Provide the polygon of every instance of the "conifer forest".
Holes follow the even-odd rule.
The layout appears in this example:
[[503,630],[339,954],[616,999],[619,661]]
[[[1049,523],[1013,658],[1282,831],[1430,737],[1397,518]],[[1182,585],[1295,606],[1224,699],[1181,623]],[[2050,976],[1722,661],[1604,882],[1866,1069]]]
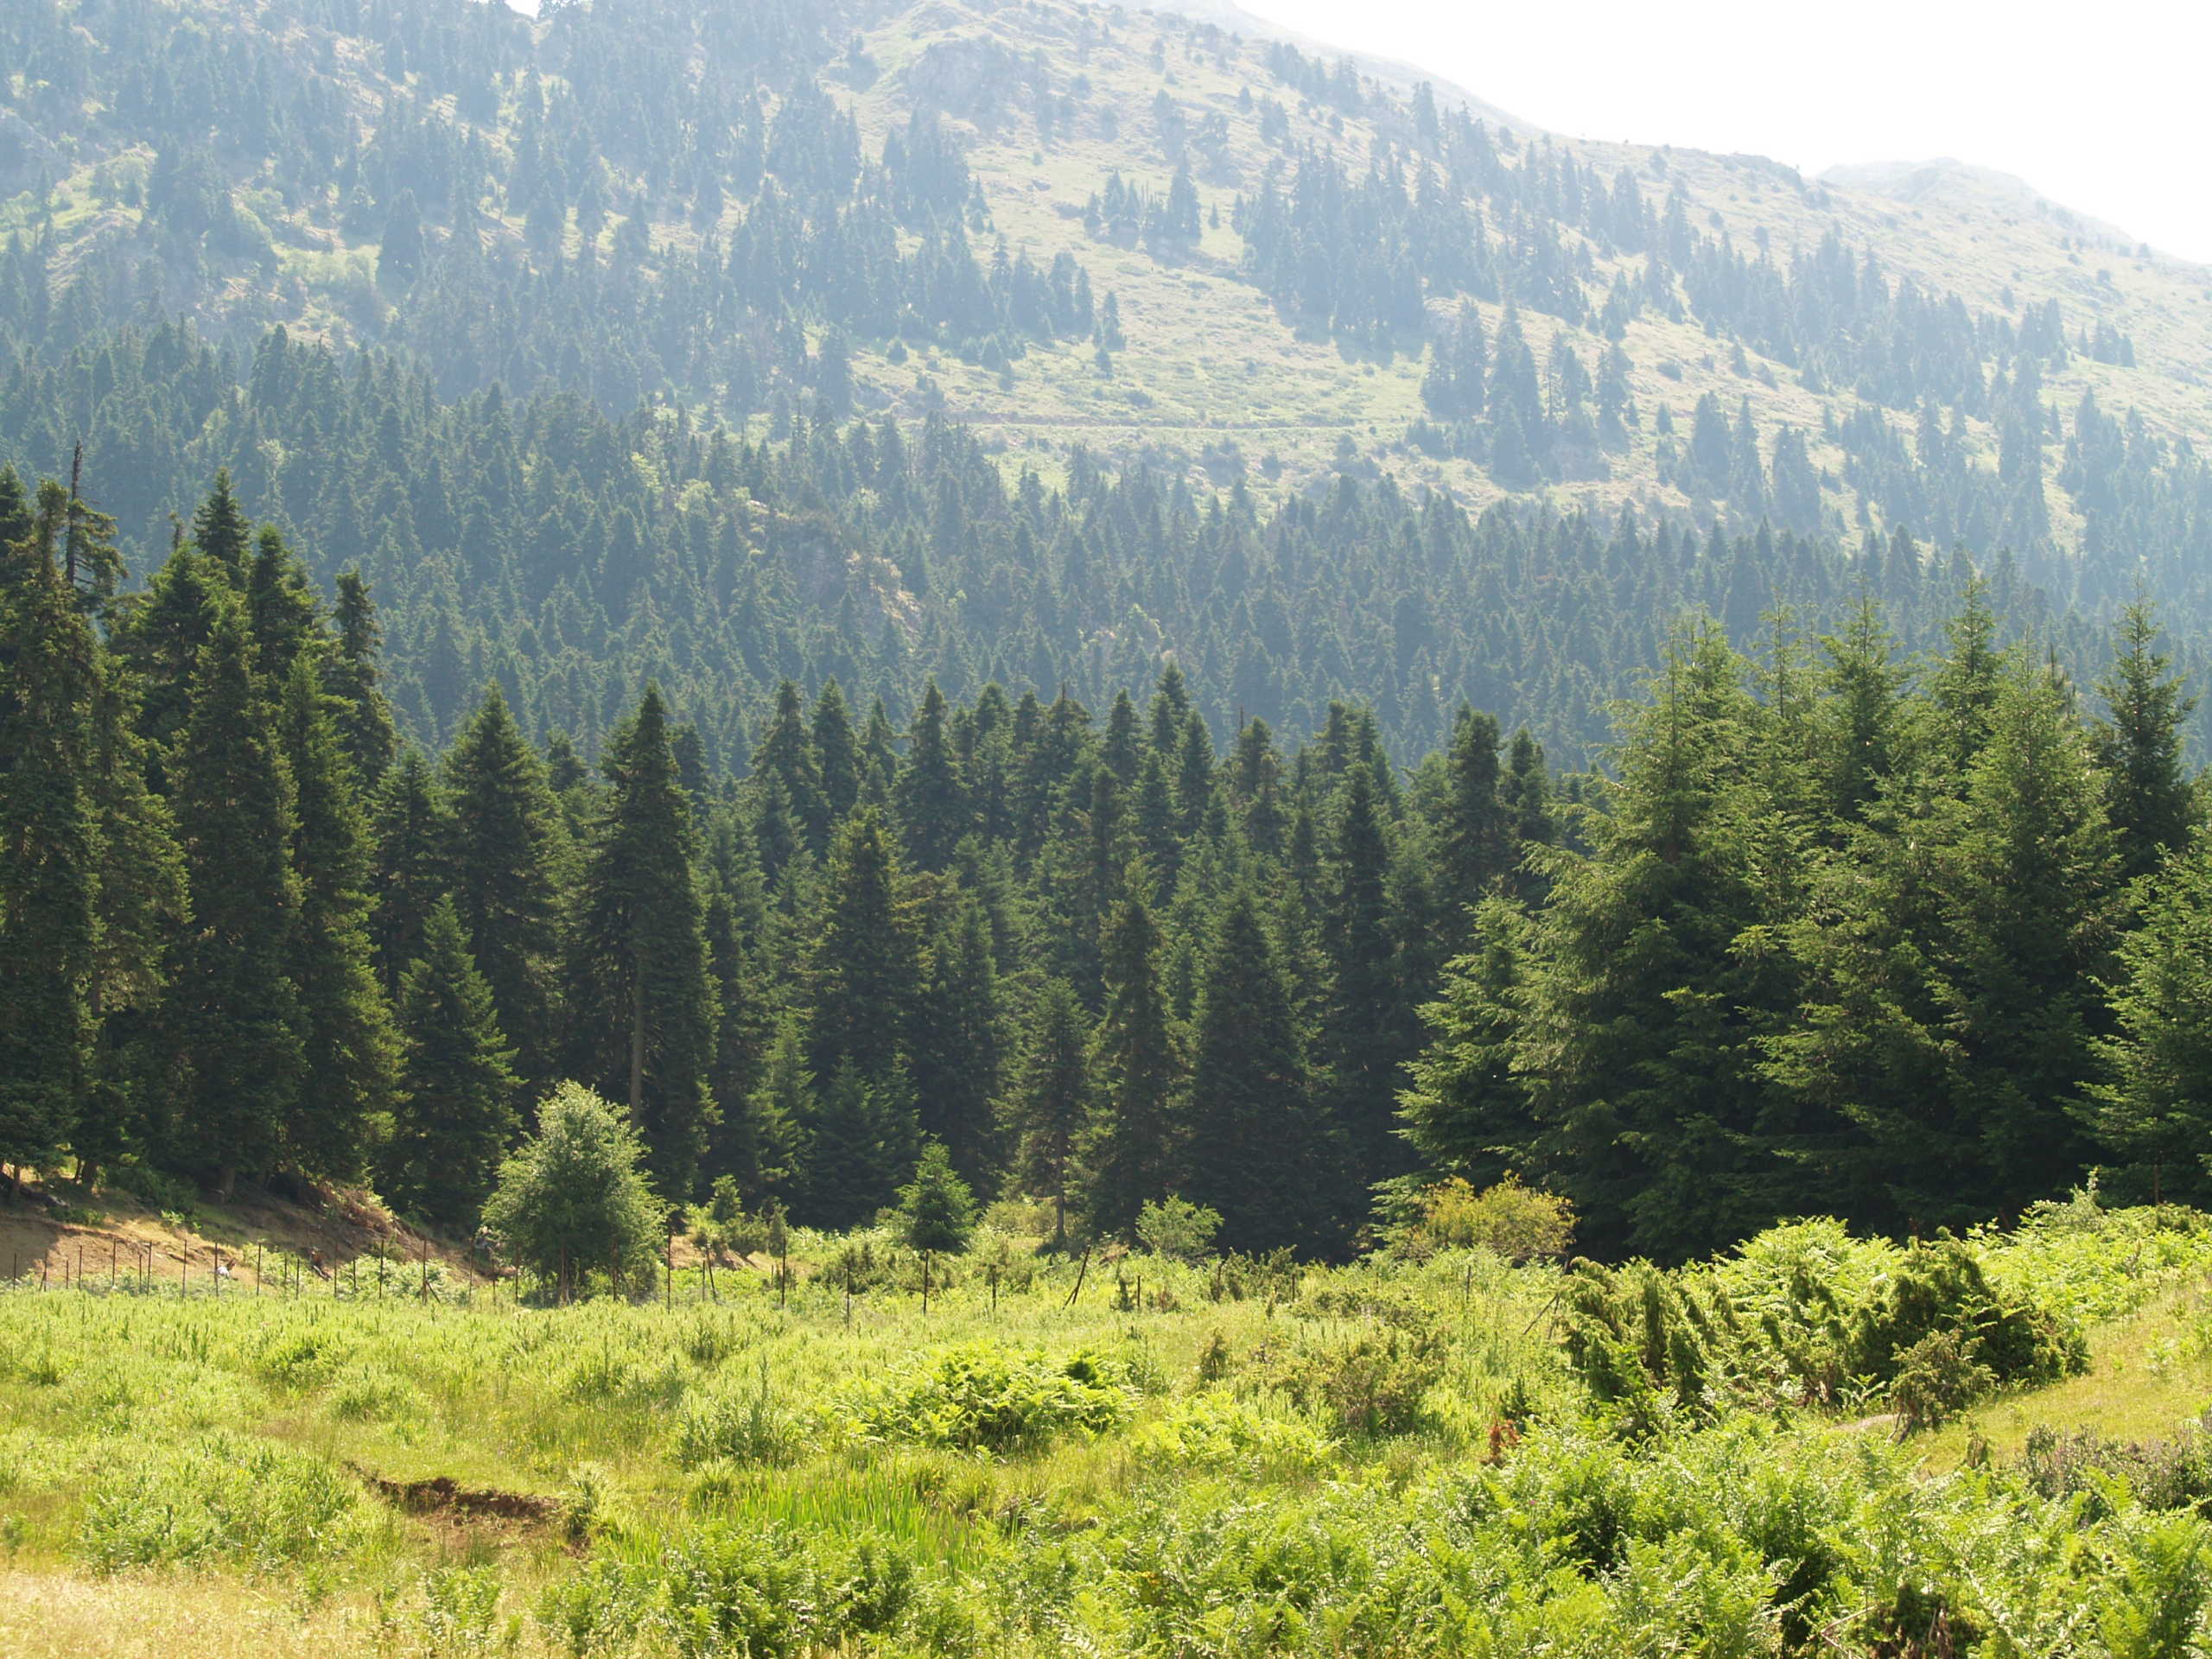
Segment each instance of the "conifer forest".
[[1564,137],[1396,65],[1322,50],[1212,0],[16,0],[0,10],[0,1645],[25,1656],[2212,1656],[2212,275],[1974,168],[1837,169]]

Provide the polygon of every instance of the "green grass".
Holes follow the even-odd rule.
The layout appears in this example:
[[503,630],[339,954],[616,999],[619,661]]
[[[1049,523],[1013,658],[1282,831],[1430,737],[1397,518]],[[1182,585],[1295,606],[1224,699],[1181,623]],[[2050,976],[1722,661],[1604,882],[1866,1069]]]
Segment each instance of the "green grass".
[[[1091,1270],[1075,1306],[1071,1264],[1025,1262],[992,1293],[970,1262],[922,1309],[912,1287],[844,1295],[805,1278],[784,1305],[758,1273],[679,1277],[675,1299],[536,1308],[481,1290],[456,1301],[23,1291],[0,1296],[0,1638],[10,1652],[697,1653],[848,1650],[1198,1654],[1889,1650],[1936,1606],[1958,1630],[2041,1631],[2062,1652],[2154,1583],[2177,1519],[2036,1497],[2018,1469],[2036,1425],[2136,1440],[2166,1436],[2212,1398],[2212,1236],[2200,1222],[2064,1205],[1978,1245],[1997,1281],[2095,1316],[2088,1374],[1996,1401],[1907,1442],[1789,1406],[1756,1377],[1632,1426],[1592,1404],[1557,1345],[1556,1272],[1470,1253],[1309,1271],[1248,1300],[1215,1299],[1211,1271],[1139,1257]],[[130,1637],[98,1635],[101,1606],[131,1622]],[[2072,1599],[2047,1592],[2063,1559]]]

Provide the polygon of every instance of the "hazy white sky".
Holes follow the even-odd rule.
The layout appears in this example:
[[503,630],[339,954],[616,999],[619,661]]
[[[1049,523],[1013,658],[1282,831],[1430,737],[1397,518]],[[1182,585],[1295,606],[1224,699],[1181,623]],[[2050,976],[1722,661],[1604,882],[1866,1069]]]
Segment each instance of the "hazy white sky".
[[1241,0],[1248,10],[1318,40],[1413,63],[1529,120],[1567,135],[1769,155],[1812,174],[1837,162],[1951,157],[2020,175],[2045,195],[2178,256],[2212,263],[2212,107],[2204,92],[2212,62],[2212,10],[2201,0],[2113,0],[2057,7],[2039,0],[1851,0],[1816,6],[1781,0],[1584,0],[1479,7],[1452,0]]

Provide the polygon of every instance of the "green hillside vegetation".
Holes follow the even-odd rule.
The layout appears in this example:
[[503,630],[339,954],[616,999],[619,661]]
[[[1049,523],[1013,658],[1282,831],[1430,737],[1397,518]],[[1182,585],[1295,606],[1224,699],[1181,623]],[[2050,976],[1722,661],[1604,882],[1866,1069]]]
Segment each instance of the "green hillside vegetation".
[[[2190,1211],[2108,1211],[2082,1195],[2005,1233],[1900,1251],[1822,1224],[1780,1230],[1706,1266],[1649,1278],[1649,1306],[1733,1310],[1726,1341],[1659,1314],[1605,1359],[1587,1277],[1455,1243],[1468,1218],[1409,1228],[1373,1261],[1333,1271],[1231,1257],[1039,1259],[1019,1230],[1041,1215],[1001,1206],[959,1256],[938,1255],[925,1314],[918,1260],[886,1232],[792,1236],[791,1271],[692,1265],[623,1300],[536,1307],[513,1281],[487,1285],[272,1271],[266,1293],[116,1289],[3,1294],[0,1629],[13,1652],[553,1654],[1498,1652],[2193,1654],[2202,1639],[2212,1451],[2189,1408],[2142,1422],[2123,1402],[2203,1397],[2212,1227]],[[1625,1371],[1675,1365],[1693,1345],[1704,1365],[1623,1393]],[[1491,1240],[1510,1252],[1544,1241],[1509,1224]],[[2005,1424],[2061,1422],[2024,1440]]]
[[1711,623],[1676,631],[1640,702],[1622,708],[1605,775],[1554,772],[1539,742],[1463,705],[1446,747],[1402,772],[1367,709],[1332,702],[1314,740],[1292,748],[1249,717],[1221,750],[1179,670],[1104,711],[989,685],[957,703],[931,682],[904,732],[830,683],[810,702],[786,679],[738,778],[656,683],[607,726],[595,772],[562,734],[540,751],[493,683],[435,764],[395,736],[367,588],[350,576],[327,612],[281,532],[247,522],[224,477],[142,594],[115,594],[111,523],[52,480],[30,499],[0,470],[0,659],[9,669],[0,748],[0,983],[18,1011],[0,1047],[0,1166],[102,1178],[183,1177],[226,1198],[239,1184],[370,1181],[416,1219],[465,1233],[555,1084],[580,1084],[622,1105],[661,1200],[730,1202],[834,1229],[869,1220],[939,1154],[971,1190],[1049,1198],[1084,1238],[1131,1239],[1144,1206],[1177,1197],[1217,1212],[1225,1248],[1341,1258],[1427,1180],[1524,1175],[1575,1203],[1593,1254],[1692,1258],[1794,1215],[1826,1213],[1898,1236],[2010,1215],[2103,1166],[2126,1198],[2205,1201],[2207,843],[2181,734],[2190,709],[2145,607],[2130,608],[2092,703],[2046,652],[2003,644],[1983,585],[1967,576],[1932,649],[1907,656],[1863,594],[1836,631],[1810,634],[1783,613],[1746,658]]
[[[1463,698],[1582,762],[1682,608],[1723,613],[1739,647],[1777,597],[1809,611],[1878,569],[1893,606],[1955,561],[2018,573],[2008,625],[2082,619],[2059,648],[2080,679],[2097,673],[2094,639],[2138,587],[2166,604],[2184,665],[2199,674],[2202,275],[1963,174],[1878,181],[1891,195],[1804,181],[1757,160],[1558,142],[1273,44],[1165,16],[1052,4],[568,5],[539,22],[462,1],[107,10],[45,0],[10,13],[0,291],[0,448],[29,473],[66,474],[78,440],[132,569],[149,571],[218,467],[231,468],[245,512],[284,525],[322,582],[360,567],[385,605],[406,729],[442,743],[477,684],[498,677],[537,736],[563,729],[586,753],[655,676],[738,765],[780,678],[877,693],[903,724],[931,675],[963,698],[991,680],[1104,700],[1175,659],[1218,730],[1244,710],[1303,736],[1337,698],[1370,702],[1402,760],[1442,744]],[[1469,514],[1510,504],[1525,536],[1569,538],[1532,566],[1408,522],[1434,487]],[[1363,510],[1328,523],[1326,560],[1281,555],[1304,511],[1357,493]],[[859,464],[824,463],[822,431],[861,416],[879,423]],[[871,475],[888,421],[924,474],[905,493]],[[932,416],[963,434],[950,489]]]
[[1991,175],[1948,162],[1806,178],[1758,158],[1563,140],[1419,78],[1174,12],[1036,0],[13,0],[0,10],[0,1648],[12,1655],[1516,1655],[2205,1659],[2212,1644],[2212,279]]

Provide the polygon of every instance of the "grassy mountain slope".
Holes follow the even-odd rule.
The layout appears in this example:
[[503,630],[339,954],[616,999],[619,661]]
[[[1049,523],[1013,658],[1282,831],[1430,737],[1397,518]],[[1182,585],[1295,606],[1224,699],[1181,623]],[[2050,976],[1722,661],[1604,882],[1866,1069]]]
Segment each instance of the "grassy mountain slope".
[[[862,687],[902,721],[927,676],[966,696],[989,678],[1103,702],[1175,659],[1217,728],[1242,709],[1302,732],[1337,698],[1371,702],[1401,754],[1438,742],[1463,698],[1582,759],[1681,610],[1708,607],[1747,645],[1777,598],[1823,626],[1855,586],[1866,537],[1885,537],[1878,584],[1910,647],[1929,638],[1966,553],[2000,579],[2010,627],[2051,625],[2062,660],[2094,679],[2110,608],[2146,580],[2192,677],[2212,632],[2212,470],[2189,442],[2208,424],[2204,276],[1964,168],[1918,168],[1813,181],[1756,158],[1560,141],[1387,66],[1337,61],[1192,18],[1040,0],[594,0],[533,18],[463,0],[24,0],[0,28],[0,457],[55,474],[84,436],[90,485],[143,575],[221,466],[251,512],[286,525],[321,576],[358,565],[377,590],[407,730],[435,743],[474,687],[496,676],[534,728],[582,744],[652,676],[734,757],[778,678]],[[1503,521],[1472,531],[1421,517],[1432,486],[1471,517],[1497,503],[1590,513],[1530,554]],[[181,317],[228,355],[202,358],[154,326]],[[933,416],[966,429],[960,446],[925,441]],[[885,424],[908,435],[878,468]]]
[[[967,153],[996,236],[1041,262],[1070,251],[1121,302],[1128,344],[1103,375],[1084,338],[1035,344],[1011,372],[933,350],[891,362],[882,340],[855,342],[861,407],[913,416],[939,406],[1049,471],[1070,444],[1198,462],[1208,444],[1280,459],[1290,486],[1327,473],[1345,442],[1402,476],[1482,501],[1503,493],[1479,461],[1426,455],[1404,445],[1425,370],[1421,330],[1402,330],[1382,348],[1348,343],[1254,287],[1231,210],[1310,150],[1359,176],[1382,149],[1417,156],[1402,80],[1385,65],[1353,111],[1303,96],[1270,67],[1270,45],[1192,18],[1046,0],[819,5],[816,50],[852,35],[864,54],[817,66],[874,152],[918,110],[938,115]],[[2045,406],[2063,413],[2088,391],[2113,416],[2139,410],[2153,435],[2180,439],[2212,421],[2212,307],[2205,270],[2126,245],[2111,232],[1966,168],[1937,167],[1812,181],[1760,158],[1557,140],[1479,105],[1510,167],[1539,149],[1612,179],[1625,168],[1656,212],[1679,188],[1694,226],[1783,266],[1832,234],[1898,279],[2011,321],[2056,300],[2069,338],[2107,324],[2133,342],[2133,368],[2072,353],[2041,374]],[[1599,477],[1551,482],[1557,499],[1687,509],[1699,504],[1659,466],[1658,410],[1682,419],[1708,391],[1733,415],[1745,398],[1766,441],[1785,422],[1810,433],[1834,529],[1859,523],[1859,493],[1842,485],[1846,450],[1819,430],[1859,403],[1747,345],[1741,359],[1694,315],[1679,321],[1646,311],[1623,334],[1637,419]],[[268,234],[274,258],[213,271],[188,307],[235,328],[277,320],[346,342],[390,335],[406,297],[376,273],[385,215],[214,157],[239,213]],[[41,235],[58,290],[103,246],[139,233],[148,209],[126,199],[160,164],[162,144],[132,137],[128,110],[71,101],[33,53],[0,143],[0,232]],[[366,143],[391,118],[452,119],[499,163],[516,144],[515,96],[467,109],[378,38],[381,18],[324,31],[301,28],[288,10],[167,0],[146,10],[236,30],[321,89]],[[1086,234],[1081,209],[1111,176],[1164,193],[1179,157],[1189,158],[1205,224],[1197,245],[1168,258]],[[506,35],[504,56],[554,80],[566,66],[542,46],[550,26],[504,15],[468,27]],[[1641,257],[1599,245],[1562,221],[1567,251],[1592,256],[1580,286],[1593,301]],[[111,7],[69,7],[67,25],[95,60],[124,51]],[[745,212],[734,200],[711,222],[656,223],[656,242],[678,249],[734,232]],[[1557,333],[1592,356],[1605,345],[1596,330],[1531,311],[1529,340],[1540,361]],[[492,245],[524,235],[516,206],[483,197],[469,226]],[[625,168],[611,150],[603,158],[616,211],[598,235],[602,257],[616,257]],[[2061,545],[2080,539],[2079,504],[2054,482],[2051,531]],[[1974,465],[1994,467],[1999,437],[1991,418],[1967,420]],[[469,9],[455,0],[409,10],[454,30]],[[1424,302],[1432,317],[1453,310],[1462,296],[1431,283]],[[2062,467],[2064,435],[2056,421],[2044,439],[2050,472]],[[1881,417],[1910,436],[1910,410],[1891,407]],[[1280,105],[1281,126],[1262,133],[1268,105]]]
[[[1048,4],[1003,6],[940,3],[906,9],[867,37],[885,75],[855,100],[865,127],[885,131],[917,105],[940,109],[966,140],[1002,232],[1016,245],[1077,250],[1122,299],[1132,342],[1111,384],[1100,385],[1086,351],[1071,346],[1034,354],[1009,395],[976,372],[934,372],[950,409],[1020,445],[1074,442],[1195,448],[1222,438],[1283,457],[1294,479],[1324,472],[1344,436],[1408,477],[1483,499],[1503,493],[1478,465],[1411,454],[1397,441],[1421,410],[1419,340],[1389,354],[1350,350],[1306,332],[1238,277],[1243,242],[1233,228],[1211,226],[1196,252],[1176,265],[1086,240],[1069,216],[1114,172],[1164,191],[1172,172],[1149,110],[1164,91],[1194,127],[1219,115],[1230,134],[1218,162],[1198,172],[1201,203],[1224,213],[1294,146],[1310,144],[1359,172],[1376,143],[1404,140],[1397,110],[1345,119],[1290,97],[1291,146],[1268,146],[1239,92],[1284,98],[1257,41],[1236,41],[1177,17]],[[2171,438],[2204,431],[2212,415],[2212,272],[2130,247],[2061,207],[1983,186],[1963,169],[1926,169],[1859,186],[1813,181],[1758,157],[1558,140],[1524,128],[1519,136],[1580,158],[1607,177],[1631,168],[1653,201],[1677,183],[1689,194],[1695,222],[1783,258],[1834,233],[1935,291],[1956,294],[1970,308],[2012,315],[2056,299],[2070,328],[2106,322],[2133,337],[2139,365],[2130,370],[2078,355],[2044,378],[2049,403],[2068,410],[2088,391],[2114,413],[2133,408]],[[1686,416],[1702,391],[1750,403],[1763,429],[1789,421],[1810,429],[1856,400],[1807,388],[1789,367],[1748,349],[1746,374],[1694,322],[1645,317],[1625,337],[1637,404]],[[1042,55],[1058,85],[1088,82],[1087,116],[1074,136],[1040,148],[1033,124],[994,89],[989,65]],[[1605,483],[1557,486],[1560,499],[1689,507],[1689,497],[1655,477],[1656,435],[1648,417]],[[874,378],[894,399],[920,406],[906,377],[882,365]],[[1993,466],[1996,434],[1985,420],[1973,424],[1980,460]],[[2062,538],[2080,529],[2079,514],[2054,490]],[[1843,450],[1816,445],[1815,461],[1840,473]],[[1641,261],[1599,257],[1600,280]],[[1588,352],[1604,342],[1586,327],[1573,336]]]

